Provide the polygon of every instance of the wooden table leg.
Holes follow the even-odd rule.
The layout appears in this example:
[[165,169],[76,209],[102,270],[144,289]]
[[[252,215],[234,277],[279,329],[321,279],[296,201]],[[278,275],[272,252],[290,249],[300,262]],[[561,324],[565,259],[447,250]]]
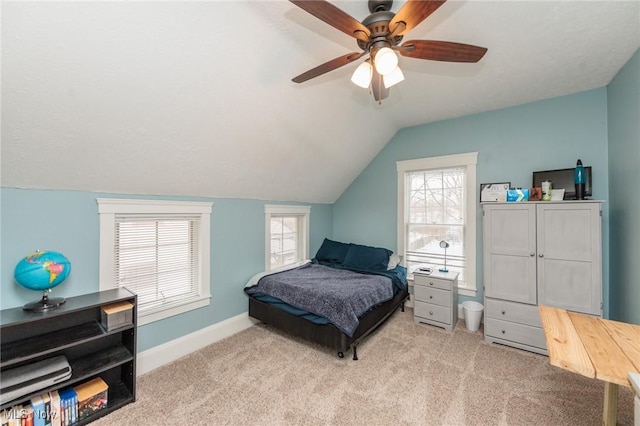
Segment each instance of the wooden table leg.
[[603,426],[616,426],[617,416],[618,392],[618,385],[614,383],[606,382],[605,383],[604,399],[603,420]]

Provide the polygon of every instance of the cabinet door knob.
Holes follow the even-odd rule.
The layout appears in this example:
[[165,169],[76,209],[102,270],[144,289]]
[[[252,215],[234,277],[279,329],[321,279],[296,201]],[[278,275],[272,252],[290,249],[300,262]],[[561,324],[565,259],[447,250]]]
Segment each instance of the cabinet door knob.
[[533,257],[535,256],[535,253],[530,253],[530,256]]
[[501,334],[505,334],[506,333],[504,329],[500,331],[503,333]]
[[503,310],[501,311],[502,315],[505,315],[505,310]]
[[430,313],[428,314],[433,315],[433,312],[431,311],[428,312]]
[[544,256],[542,253],[538,255],[540,258],[543,258]]

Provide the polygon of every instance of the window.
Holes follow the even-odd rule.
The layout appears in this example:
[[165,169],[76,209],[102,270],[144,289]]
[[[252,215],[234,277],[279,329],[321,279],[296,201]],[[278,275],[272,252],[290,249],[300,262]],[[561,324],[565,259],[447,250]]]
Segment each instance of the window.
[[210,221],[212,203],[141,200],[97,199],[100,218],[100,290],[125,287],[138,295],[138,306],[139,324],[141,325],[208,305],[210,298]]
[[309,258],[308,241],[310,206],[272,205],[265,205],[266,253],[266,260],[265,264],[266,270],[270,270],[297,262]]
[[444,240],[449,243],[446,253],[447,270],[459,272],[459,294],[476,296],[476,176],[477,152],[397,162],[398,182],[398,247],[402,252],[410,276],[421,266],[443,268],[446,250],[440,247],[440,241]]

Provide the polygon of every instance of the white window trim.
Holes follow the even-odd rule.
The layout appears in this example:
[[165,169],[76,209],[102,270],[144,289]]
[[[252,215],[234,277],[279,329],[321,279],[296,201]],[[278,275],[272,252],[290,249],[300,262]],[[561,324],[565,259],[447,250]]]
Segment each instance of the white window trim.
[[270,255],[271,251],[271,237],[270,233],[271,219],[271,215],[298,215],[304,217],[303,224],[303,241],[301,242],[302,256],[301,260],[308,259],[309,255],[309,227],[311,206],[287,205],[275,205],[265,204],[265,270],[268,271],[271,269]]
[[476,180],[477,152],[466,153],[400,161],[396,162],[398,179],[397,184],[398,203],[397,248],[405,258],[405,225],[408,213],[408,202],[405,198],[406,172],[466,166],[467,171],[466,175],[465,202],[465,245],[467,249],[466,268],[466,287],[459,287],[458,292],[462,295],[475,297],[477,294],[476,263]]
[[200,296],[181,305],[138,313],[138,325],[143,325],[209,305],[211,296],[210,291],[210,230],[212,202],[200,202],[180,201],[97,198],[98,208],[100,219],[100,253],[99,276],[99,289],[103,291],[115,288],[113,276],[115,233],[115,214],[199,214],[201,218],[199,228],[199,236],[200,246],[199,250],[200,264],[199,289]]

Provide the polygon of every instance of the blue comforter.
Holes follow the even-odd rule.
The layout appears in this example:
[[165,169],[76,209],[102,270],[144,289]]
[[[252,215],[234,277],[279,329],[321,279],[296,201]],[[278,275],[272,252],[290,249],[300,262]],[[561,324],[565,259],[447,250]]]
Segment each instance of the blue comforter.
[[340,330],[348,336],[352,336],[359,323],[359,317],[373,307],[392,298],[394,294],[394,288],[400,280],[388,274],[366,274],[343,269],[338,269],[318,264],[306,264],[294,269],[265,276],[261,278],[255,286],[244,288],[248,294],[265,295],[277,298],[290,305],[327,318]]

